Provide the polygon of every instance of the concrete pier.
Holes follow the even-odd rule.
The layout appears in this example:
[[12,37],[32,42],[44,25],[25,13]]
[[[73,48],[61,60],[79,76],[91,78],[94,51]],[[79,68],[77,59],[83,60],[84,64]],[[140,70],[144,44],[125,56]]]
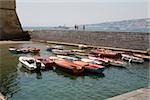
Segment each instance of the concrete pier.
[[148,88],[144,88],[140,89],[130,92],[117,96],[107,99],[108,100],[150,100],[150,87],[146,87]]

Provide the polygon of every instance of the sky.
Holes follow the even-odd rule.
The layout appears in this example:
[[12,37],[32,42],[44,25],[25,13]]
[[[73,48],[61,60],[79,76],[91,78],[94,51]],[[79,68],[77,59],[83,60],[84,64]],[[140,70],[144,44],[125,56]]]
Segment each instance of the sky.
[[134,19],[148,18],[150,14],[148,12],[149,8],[148,7],[149,3],[148,0],[16,0],[17,8],[17,13],[23,27],[24,26],[60,26],[58,25],[72,26],[76,24],[80,25],[81,24],[90,24],[106,22],[117,21],[123,20]]

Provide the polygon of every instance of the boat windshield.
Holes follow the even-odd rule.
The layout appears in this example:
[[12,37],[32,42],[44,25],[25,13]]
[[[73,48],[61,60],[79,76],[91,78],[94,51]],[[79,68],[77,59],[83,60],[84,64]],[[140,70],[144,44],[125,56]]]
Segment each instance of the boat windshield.
[[32,59],[26,61],[30,64],[33,64],[34,62],[34,60]]

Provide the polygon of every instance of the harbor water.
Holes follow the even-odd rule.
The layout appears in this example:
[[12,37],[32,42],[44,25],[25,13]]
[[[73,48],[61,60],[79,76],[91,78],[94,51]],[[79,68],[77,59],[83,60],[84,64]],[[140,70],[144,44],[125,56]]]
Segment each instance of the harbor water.
[[[127,68],[120,68],[112,67],[108,68],[103,72],[104,76],[100,76],[96,75],[88,74],[80,76],[76,76],[70,75],[59,70],[54,69],[52,70],[42,71],[38,73],[33,73],[29,72],[24,68],[21,65],[18,60],[19,56],[34,56],[31,54],[27,54],[19,55],[11,54],[8,50],[9,47],[28,47],[28,46],[40,48],[41,50],[39,54],[37,55],[42,56],[47,56],[47,57],[52,55],[51,53],[46,51],[46,46],[51,44],[38,43],[36,42],[30,42],[32,43],[10,44],[0,44],[0,91],[7,96],[9,100],[102,100],[131,91],[141,88],[149,86],[149,62],[145,62],[142,64],[132,64],[128,63],[126,67]],[[76,47],[66,46],[67,49],[71,49]]]

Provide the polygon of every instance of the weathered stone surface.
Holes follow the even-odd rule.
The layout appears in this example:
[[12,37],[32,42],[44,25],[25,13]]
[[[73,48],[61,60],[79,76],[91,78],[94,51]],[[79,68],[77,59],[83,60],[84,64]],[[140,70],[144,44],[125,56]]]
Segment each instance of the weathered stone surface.
[[27,32],[23,32],[21,25],[21,23],[20,23],[17,15],[16,10],[15,0],[0,0],[0,40],[24,40],[29,39],[29,36]]
[[150,33],[142,33],[118,32],[106,32],[88,31],[84,31],[66,30],[37,30],[39,31],[34,31],[30,32],[32,39],[42,40],[57,41],[61,42],[76,43],[80,44],[95,45],[99,46],[112,47],[128,49],[143,50],[147,50],[149,47],[149,43]]

